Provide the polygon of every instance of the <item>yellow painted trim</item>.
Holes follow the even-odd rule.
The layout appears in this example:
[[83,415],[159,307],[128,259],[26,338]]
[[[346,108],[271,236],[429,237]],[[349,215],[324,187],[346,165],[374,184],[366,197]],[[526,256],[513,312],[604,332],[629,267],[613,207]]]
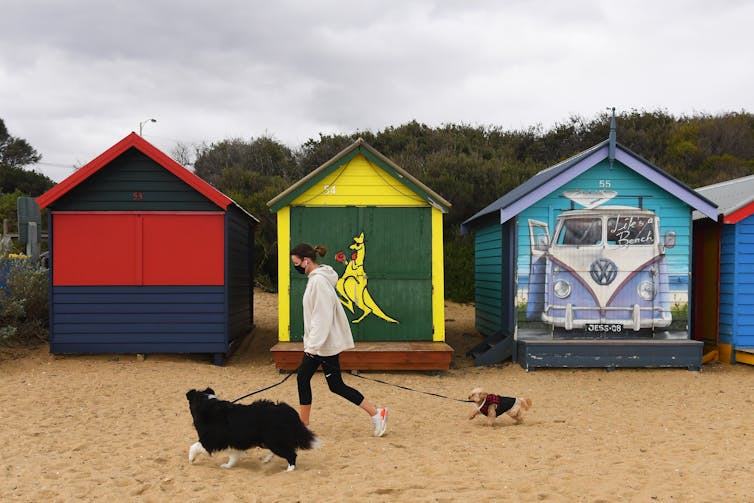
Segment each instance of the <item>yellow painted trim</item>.
[[340,168],[336,169],[291,202],[292,206],[355,206],[420,207],[429,206],[428,202],[400,181],[381,168],[370,162],[364,155],[360,154]]
[[736,363],[743,363],[751,365],[754,365],[754,354],[746,352],[740,351],[736,351],[735,359]]
[[284,342],[290,341],[290,266],[291,262],[288,253],[291,248],[290,241],[290,207],[287,206],[280,209],[277,213],[278,253],[278,333],[279,341]]
[[717,349],[713,349],[713,350],[703,354],[702,360],[702,364],[706,364],[711,362],[718,361],[718,357],[719,353]]
[[732,345],[728,344],[719,344],[718,347],[719,353],[718,360],[725,363],[732,363]]
[[444,288],[443,230],[442,213],[438,210],[432,207],[432,283],[433,287],[432,292],[432,312],[434,332],[433,335],[433,341],[445,342]]

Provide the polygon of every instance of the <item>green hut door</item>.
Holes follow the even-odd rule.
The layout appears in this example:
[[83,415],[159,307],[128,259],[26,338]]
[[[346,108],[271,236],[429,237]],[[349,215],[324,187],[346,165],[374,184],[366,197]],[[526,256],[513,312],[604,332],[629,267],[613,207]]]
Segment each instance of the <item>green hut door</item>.
[[[431,208],[334,207],[295,207],[291,207],[291,246],[303,242],[327,247],[329,253],[318,261],[333,267],[340,277],[337,289],[350,321],[354,340],[365,341],[376,340],[389,341],[432,340],[432,297]],[[303,318],[301,302],[307,278],[291,268],[291,340],[301,340],[303,335]]]

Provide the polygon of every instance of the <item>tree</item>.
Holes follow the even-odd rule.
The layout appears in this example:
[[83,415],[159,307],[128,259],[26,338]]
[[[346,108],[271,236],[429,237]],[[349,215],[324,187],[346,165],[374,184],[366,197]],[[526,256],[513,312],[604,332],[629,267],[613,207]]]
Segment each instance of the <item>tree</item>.
[[0,193],[10,193],[15,191],[19,191],[26,195],[34,197],[39,196],[53,186],[54,182],[46,176],[36,172],[22,169],[18,167],[8,166],[0,164]]
[[197,149],[197,156],[194,165],[195,173],[211,184],[216,185],[224,170],[231,168],[238,168],[244,171],[253,171],[268,176],[280,176],[284,178],[290,178],[295,177],[299,174],[293,154],[289,148],[273,139],[268,137],[262,137],[248,141],[238,138],[225,140],[209,145],[203,145]]
[[16,202],[19,196],[39,196],[54,185],[54,181],[39,173],[23,169],[23,166],[37,162],[42,156],[23,139],[13,137],[9,134],[4,122],[0,118],[0,225],[4,219],[8,219],[13,230],[17,229],[17,219]]
[[18,168],[38,162],[42,157],[26,140],[14,137],[9,134],[4,122],[0,117],[0,165],[12,168]]
[[[473,299],[473,236],[460,236],[460,224],[485,206],[517,187],[540,171],[608,139],[611,115],[604,111],[591,120],[575,115],[547,130],[540,125],[518,130],[460,124],[449,124],[433,127],[414,121],[375,132],[359,131],[346,135],[319,135],[293,150],[268,137],[249,140],[230,139],[197,149],[196,173],[232,197],[261,220],[255,249],[258,279],[275,286],[277,243],[275,220],[265,203],[337,154],[360,137],[450,202],[453,206],[443,220],[445,261],[446,297],[464,302]],[[718,116],[700,115],[676,118],[665,111],[630,110],[617,115],[617,141],[692,187],[696,187],[754,173],[754,115],[742,111]]]
[[54,184],[50,178],[36,172],[23,169],[23,166],[37,162],[41,159],[41,155],[23,139],[11,136],[6,127],[4,121],[0,118],[0,193],[11,193],[18,190],[25,195],[36,196],[42,194]]
[[193,166],[196,153],[198,149],[195,147],[192,148],[189,144],[181,142],[177,142],[171,152],[171,157],[180,164],[185,167]]

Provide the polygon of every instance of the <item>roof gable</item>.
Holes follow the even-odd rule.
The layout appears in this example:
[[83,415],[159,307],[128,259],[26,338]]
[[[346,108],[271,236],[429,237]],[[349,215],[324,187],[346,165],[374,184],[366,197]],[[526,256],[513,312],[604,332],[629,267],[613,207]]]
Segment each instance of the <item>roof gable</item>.
[[325,176],[316,184],[311,185],[307,190],[291,202],[290,205],[309,206],[386,206],[401,207],[414,206],[425,207],[429,205],[427,201],[399,180],[368,160],[365,156],[358,154],[346,163],[335,169]]
[[138,135],[132,132],[127,136],[84,166],[40,196],[35,200],[41,209],[50,205],[79,186],[95,174],[132,148],[138,150],[166,170],[171,173],[222,209],[226,209],[230,203],[235,204],[231,199],[185,168]]
[[617,143],[612,147],[608,139],[595,146],[538,173],[465,221],[461,227],[462,233],[469,232],[481,218],[495,212],[500,214],[499,223],[504,223],[546,195],[556,190],[610,156],[614,147],[614,159],[664,189],[677,198],[687,203],[690,207],[714,218],[717,214],[716,205],[675,178],[640,157],[625,147]]
[[418,180],[370,146],[360,138],[324,164],[307,175],[267,203],[272,212],[276,212],[295,201],[329,176],[361,155],[367,160],[409,189],[427,203],[443,212],[447,212],[451,204],[423,184]]

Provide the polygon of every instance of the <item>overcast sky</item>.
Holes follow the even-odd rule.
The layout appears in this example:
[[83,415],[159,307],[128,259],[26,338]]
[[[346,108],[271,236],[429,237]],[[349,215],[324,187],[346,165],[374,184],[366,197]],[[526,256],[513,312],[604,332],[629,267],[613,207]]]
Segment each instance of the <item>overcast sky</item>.
[[540,124],[546,129],[576,113],[590,119],[613,105],[619,111],[660,108],[674,114],[754,111],[754,0],[680,0],[419,1],[209,1],[3,0],[0,10],[0,116],[13,136],[24,138],[44,156],[35,168],[58,182],[133,131],[144,121],[143,137],[170,155],[178,142],[191,145],[238,137],[246,139],[268,135],[294,148],[322,133],[350,133],[360,130],[374,131],[416,120],[431,126],[459,123],[518,129]]

